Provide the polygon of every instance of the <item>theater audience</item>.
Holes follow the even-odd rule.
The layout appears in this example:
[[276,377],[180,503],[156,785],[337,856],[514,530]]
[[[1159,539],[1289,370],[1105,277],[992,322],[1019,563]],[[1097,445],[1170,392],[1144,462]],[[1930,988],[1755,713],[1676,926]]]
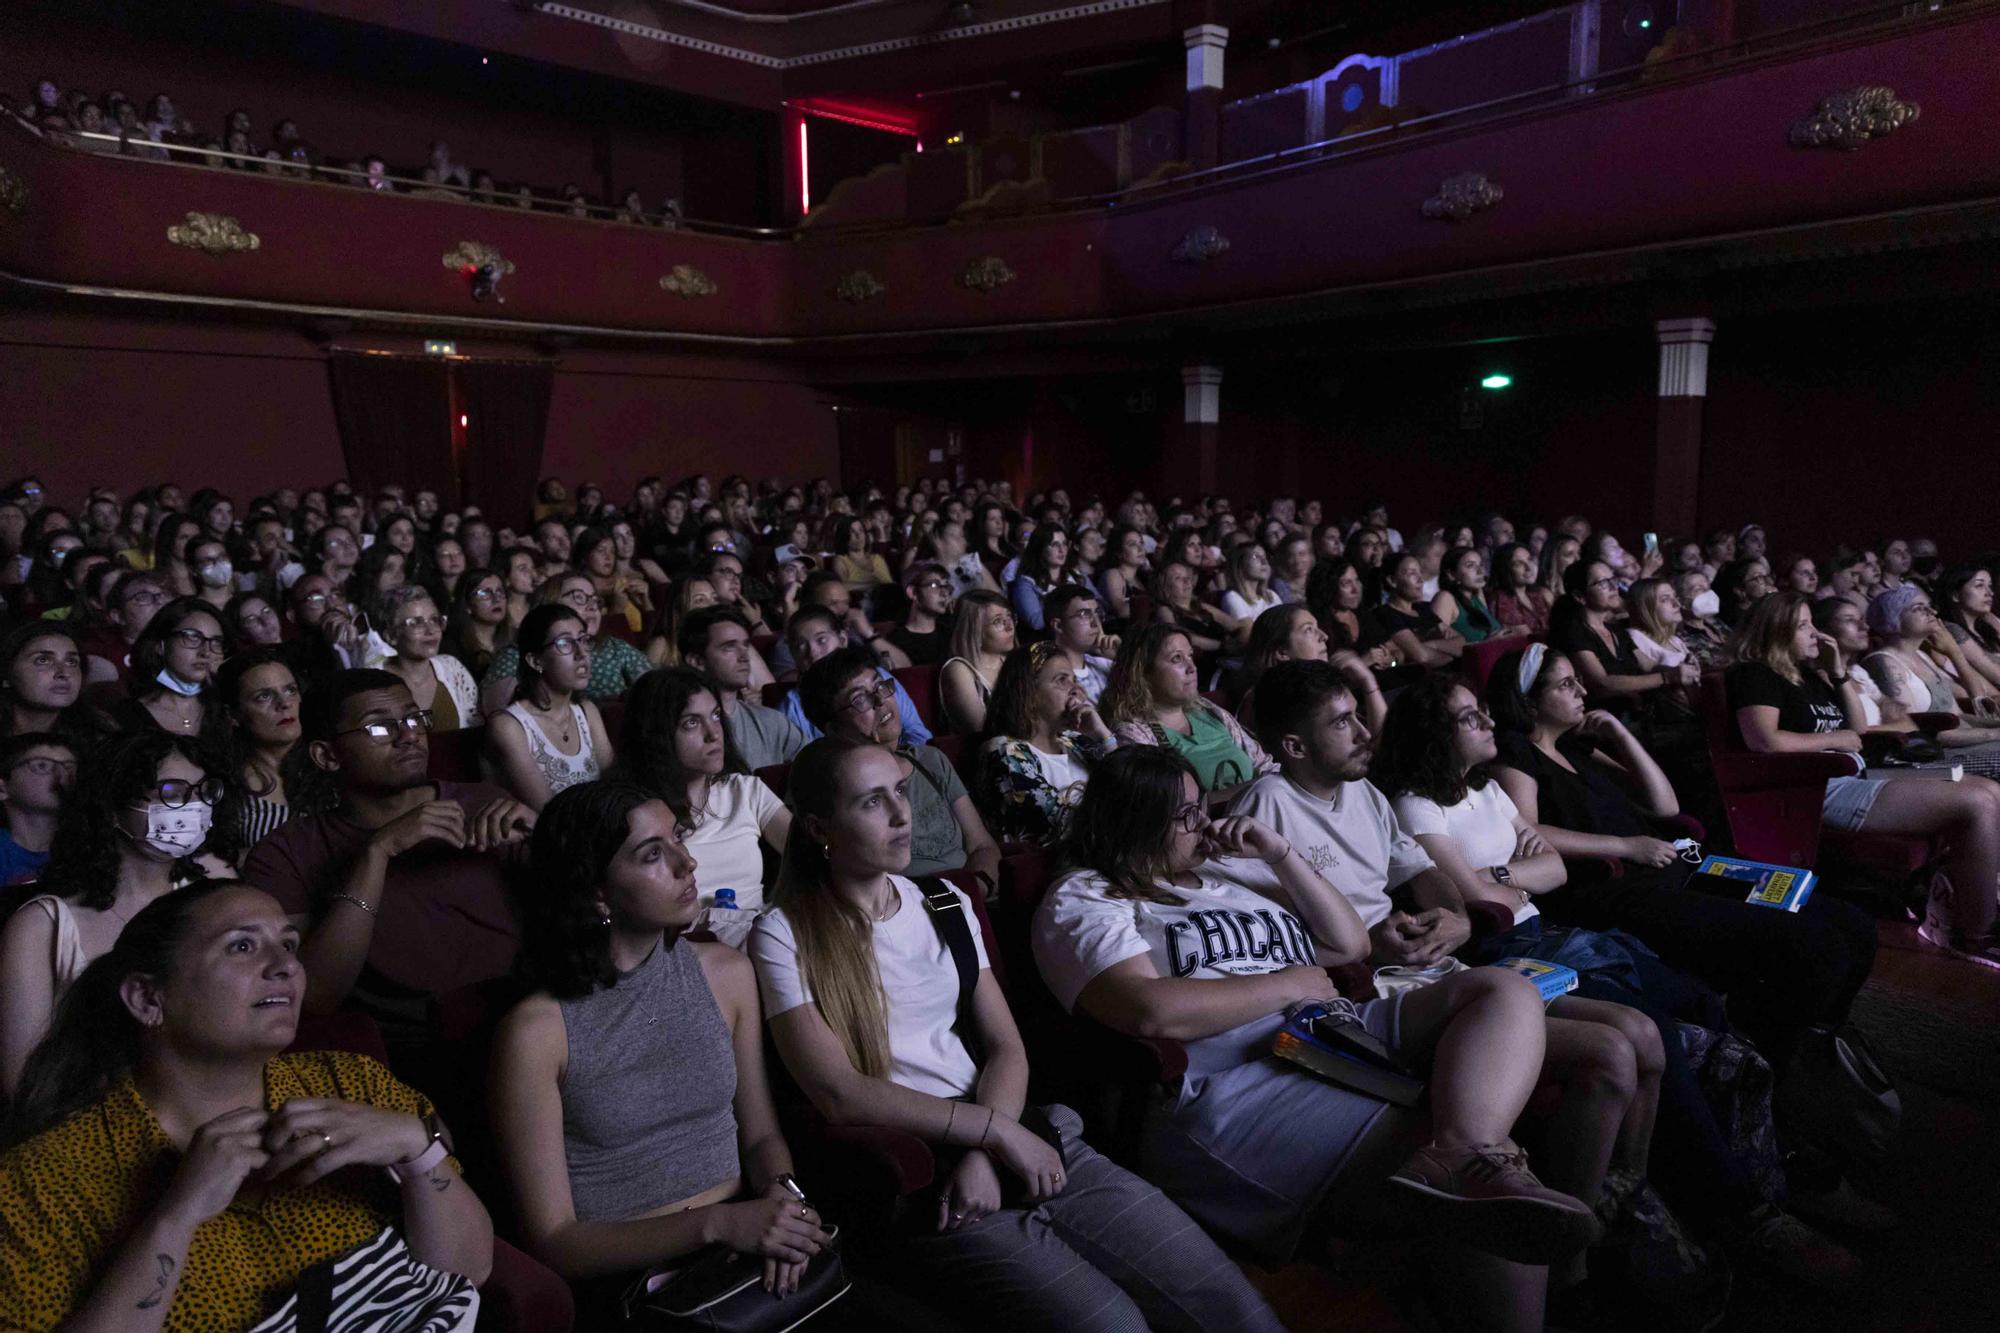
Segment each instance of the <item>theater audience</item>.
[[1225,801],[1236,788],[1272,766],[1269,758],[1229,712],[1201,696],[1193,646],[1185,632],[1173,624],[1156,624],[1125,638],[1112,670],[1101,708],[1121,744],[1166,747],[1187,759],[1210,801]]
[[39,890],[0,930],[0,1039],[0,1081],[9,1097],[18,1093],[22,1067],[48,1028],[53,1006],[90,961],[108,952],[127,922],[146,904],[173,889],[176,873],[206,845],[224,784],[210,774],[196,741],[151,729],[115,737],[93,750],[75,772],[75,785],[62,797],[48,856],[36,882]]
[[60,811],[68,792],[75,786],[78,761],[76,744],[52,732],[27,732],[0,737],[0,888],[34,879],[48,862]]
[[1167,559],[1159,564],[1152,592],[1157,623],[1179,627],[1196,653],[1208,659],[1221,652],[1229,635],[1221,610],[1197,596],[1198,582],[1197,567],[1179,559]]
[[50,621],[26,621],[0,636],[0,739],[27,734],[56,733],[83,745],[96,741],[107,731],[107,720],[82,698],[86,673],[80,646],[65,627]]
[[[0,1177],[0,1322],[15,1328],[148,1332],[164,1328],[249,1327],[298,1302],[415,1326],[459,1327],[469,1319],[493,1260],[493,1226],[474,1189],[460,1178],[430,1101],[366,1057],[332,1052],[289,1053],[305,988],[296,931],[270,896],[251,886],[210,881],[152,902],[75,982],[21,1081]],[[310,1268],[340,1258],[341,1274],[316,1294],[301,1283]]]
[[1350,650],[1331,651],[1328,636],[1313,613],[1306,606],[1283,606],[1264,612],[1255,624],[1245,655],[1245,664],[1235,683],[1240,692],[1236,715],[1246,731],[1256,735],[1255,692],[1257,682],[1273,667],[1285,661],[1329,661],[1355,695],[1362,720],[1372,728],[1378,727],[1387,703],[1366,660]]
[[1076,579],[1070,564],[1070,540],[1066,530],[1057,522],[1043,522],[1036,525],[1027,539],[1019,561],[1018,573],[1009,584],[1009,596],[1018,624],[1039,634],[1046,630],[1044,601],[1057,588]]
[[578,1287],[587,1328],[623,1323],[618,1301],[625,1290],[711,1246],[761,1258],[761,1284],[776,1299],[789,1293],[830,1238],[792,1181],[793,1160],[777,1121],[764,1060],[764,1038],[756,976],[748,960],[731,948],[686,937],[702,910],[696,894],[696,862],[678,834],[679,815],[656,795],[637,785],[605,780],[572,787],[551,801],[535,831],[530,862],[539,889],[529,900],[522,969],[538,990],[507,1014],[495,1039],[490,1091],[495,1131],[528,1249]]
[[678,634],[681,662],[704,674],[716,686],[731,746],[750,771],[790,761],[808,738],[785,713],[763,706],[752,686],[753,647],[748,623],[734,607],[708,607],[693,612],[681,622]]
[[1054,641],[1043,641],[1012,652],[1000,672],[988,718],[989,737],[981,748],[977,801],[989,826],[1002,842],[1033,842],[1045,846],[1057,845],[1065,830],[1068,812],[1080,798],[1091,766],[1117,744],[1077,676],[1076,658]]
[[1028,1065],[1019,1033],[987,962],[981,933],[964,894],[911,873],[912,789],[923,781],[883,748],[821,741],[803,751],[793,776],[796,819],[770,913],[760,920],[750,943],[771,1031],[787,1070],[829,1122],[886,1125],[922,1136],[939,1159],[937,1201],[913,1210],[897,1234],[897,1257],[923,1270],[949,1299],[948,1311],[1002,1323],[1176,1329],[1277,1329],[1276,1317],[1220,1249],[1157,1190],[1100,1156],[1081,1139],[1082,1120],[1066,1106],[1027,1106]]
[[[583,626],[583,643],[587,649],[588,678],[581,691],[584,699],[599,701],[618,698],[652,666],[644,653],[626,641],[602,632],[603,604],[589,575],[575,572],[548,579],[537,590],[537,605],[556,605],[568,609]],[[520,632],[518,628],[514,642],[498,652],[480,684],[481,711],[489,715],[503,710],[516,693],[514,683],[521,657]]]
[[485,674],[500,649],[511,642],[512,630],[507,621],[508,596],[504,582],[500,575],[487,571],[471,571],[460,581],[445,628],[441,647],[443,652],[459,662],[475,681]]
[[903,621],[885,637],[915,666],[941,666],[950,655],[954,626],[951,610],[953,587],[949,573],[943,564],[920,561],[909,566],[903,577],[903,587],[909,602]]
[[875,669],[885,691],[891,696],[901,733],[916,745],[927,745],[931,736],[903,685],[894,679],[871,647],[856,647],[842,637],[832,608],[809,606],[795,614],[788,630],[793,659],[799,666],[801,685],[790,690],[783,701],[782,713],[810,740],[824,733],[824,724],[814,717],[803,701],[803,676],[816,663],[838,652],[855,654],[877,664]]
[[1431,600],[1431,608],[1440,621],[1468,643],[1477,643],[1489,638],[1506,637],[1529,632],[1530,626],[1523,620],[1507,625],[1487,599],[1488,571],[1486,553],[1468,545],[1452,548],[1441,565],[1438,594]]
[[[2000,720],[1987,720],[1969,711],[1962,703],[1952,676],[1929,655],[1947,636],[1927,592],[1912,580],[1875,596],[1868,605],[1866,622],[1879,647],[1859,661],[1883,701],[1895,703],[1907,714],[1930,714],[1952,719],[1957,725],[1937,733],[1937,739],[1953,760],[1986,777],[2000,777]],[[1864,721],[1868,709],[1866,693],[1862,694]]]
[[1718,598],[1717,621],[1740,631],[1753,607],[1776,590],[1769,563],[1760,558],[1740,558],[1725,565],[1713,575],[1712,586]]
[[552,796],[571,785],[594,780],[609,769],[613,760],[612,742],[597,705],[584,695],[591,674],[592,654],[581,617],[564,603],[550,603],[531,610],[515,640],[519,669],[513,700],[489,720],[486,742],[498,780],[523,804],[537,812]]
[[1069,584],[1055,590],[1044,602],[1047,627],[1053,641],[1073,658],[1077,683],[1093,706],[1098,702],[1108,684],[1110,670],[1120,645],[1120,638],[1105,631],[1098,595],[1093,589],[1082,584]]
[[761,846],[780,853],[792,816],[772,790],[745,769],[730,740],[723,710],[711,680],[690,668],[664,668],[647,674],[628,696],[621,728],[622,774],[673,809],[682,846],[701,866],[701,900],[706,926],[727,944],[740,946],[765,899],[766,872]]
[[1107,559],[1098,572],[1097,584],[1103,595],[1111,621],[1123,625],[1134,617],[1133,596],[1144,593],[1148,552],[1144,534],[1132,526],[1121,526],[1113,530],[1107,544]]
[[[1368,934],[1348,903],[1287,840],[1247,816],[1211,823],[1192,772],[1180,756],[1137,747],[1110,755],[1097,769],[1075,813],[1070,847],[1075,867],[1045,896],[1032,929],[1035,960],[1061,1005],[1124,1033],[1180,1041],[1190,1060],[1178,1094],[1147,1115],[1134,1159],[1146,1175],[1213,1231],[1267,1261],[1286,1259],[1330,1222],[1355,1220],[1385,1188],[1445,1242],[1429,1254],[1435,1299],[1450,1307],[1460,1282],[1482,1277],[1480,1296],[1453,1311],[1478,1326],[1539,1329],[1545,1276],[1539,1269],[1465,1263],[1449,1242],[1464,1242],[1527,1265],[1562,1258],[1595,1241],[1600,1231],[1587,1203],[1538,1181],[1509,1135],[1542,1070],[1545,1024],[1538,995],[1517,976],[1490,968],[1345,1008],[1324,968],[1367,956]],[[1379,1101],[1265,1055],[1287,1009],[1307,1001],[1331,1005],[1430,1074],[1432,1141],[1410,1155],[1388,1130],[1401,1119]]]
[[940,700],[951,734],[974,735],[986,730],[989,701],[1001,666],[1016,644],[1016,618],[1007,600],[993,591],[977,590],[962,595],[951,641],[951,654],[941,668],[939,679]]
[[851,515],[842,518],[834,524],[829,545],[832,552],[831,568],[847,586],[851,592],[872,594],[875,588],[894,582],[883,555],[873,550],[873,540],[867,526],[859,519]]
[[1542,602],[1536,595],[1536,581],[1540,567],[1534,555],[1525,545],[1509,542],[1491,549],[1489,583],[1492,613],[1501,625],[1531,635],[1541,635],[1547,631],[1547,615]]
[[379,670],[351,669],[318,682],[302,705],[302,739],[312,766],[292,800],[293,817],[253,849],[242,867],[244,880],[267,890],[304,925],[300,956],[308,970],[304,1004],[315,1013],[344,1005],[374,1017],[392,1051],[411,1054],[436,1034],[432,997],[509,973],[520,938],[514,900],[503,875],[513,849],[533,827],[534,813],[497,787],[428,779],[428,722],[400,678]]
[[1421,556],[1408,552],[1391,557],[1384,564],[1383,602],[1368,612],[1376,636],[1390,647],[1398,661],[1426,669],[1453,664],[1464,651],[1466,639],[1442,623],[1430,604],[1431,593],[1425,591],[1427,577]]
[[448,622],[430,592],[420,585],[410,585],[388,594],[382,602],[387,619],[383,629],[393,653],[382,663],[384,669],[404,680],[419,707],[431,713],[433,731],[451,731],[482,724],[476,680],[462,661],[441,651]]
[[1270,560],[1263,548],[1253,543],[1245,543],[1234,548],[1228,557],[1226,586],[1221,596],[1222,622],[1238,646],[1247,642],[1251,627],[1258,615],[1281,604],[1284,599],[1272,586]]

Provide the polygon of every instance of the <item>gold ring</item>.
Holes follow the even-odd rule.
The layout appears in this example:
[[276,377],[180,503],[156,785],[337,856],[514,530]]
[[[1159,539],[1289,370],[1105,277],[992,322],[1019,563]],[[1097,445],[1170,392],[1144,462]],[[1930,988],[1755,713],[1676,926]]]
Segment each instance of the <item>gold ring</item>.
[[323,1150],[330,1149],[333,1145],[333,1139],[330,1133],[321,1130],[320,1135],[323,1141]]

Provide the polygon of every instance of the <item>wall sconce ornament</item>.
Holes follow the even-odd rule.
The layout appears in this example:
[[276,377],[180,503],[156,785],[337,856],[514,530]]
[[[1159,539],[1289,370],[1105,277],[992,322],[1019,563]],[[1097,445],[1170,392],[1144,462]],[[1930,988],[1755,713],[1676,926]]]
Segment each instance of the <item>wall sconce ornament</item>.
[[1919,105],[1898,99],[1893,89],[1885,86],[1861,86],[1826,96],[1812,113],[1791,125],[1788,142],[1796,148],[1834,148],[1850,152],[1857,151],[1872,139],[1882,138],[1919,117]]
[[1191,229],[1172,250],[1171,257],[1175,262],[1192,265],[1203,264],[1224,254],[1231,248],[1231,242],[1213,224],[1204,224]]
[[960,280],[962,286],[988,295],[998,287],[1014,280],[1016,275],[1003,259],[997,256],[988,255],[972,261],[962,273]]
[[212,256],[223,256],[254,251],[260,248],[261,240],[257,234],[245,231],[238,219],[222,214],[190,211],[185,216],[185,222],[167,228],[167,237],[170,243],[199,251]]
[[685,299],[700,298],[715,295],[719,289],[716,283],[700,268],[692,265],[681,264],[674,266],[670,273],[660,278],[659,285],[665,291]]
[[517,267],[495,247],[481,242],[464,240],[442,257],[443,266],[464,273],[469,280],[471,297],[476,301],[483,302],[490,299],[500,303],[505,303],[497,291],[501,279],[515,272]]
[[1465,172],[1443,179],[1437,194],[1423,201],[1421,211],[1425,218],[1455,223],[1464,221],[1499,202],[1505,195],[1497,182],[1480,172]]
[[0,209],[9,215],[18,217],[26,211],[30,191],[25,181],[4,167],[0,167]]
[[841,276],[834,288],[834,293],[838,299],[851,304],[862,304],[882,297],[886,292],[886,287],[870,272],[864,269],[856,269]]

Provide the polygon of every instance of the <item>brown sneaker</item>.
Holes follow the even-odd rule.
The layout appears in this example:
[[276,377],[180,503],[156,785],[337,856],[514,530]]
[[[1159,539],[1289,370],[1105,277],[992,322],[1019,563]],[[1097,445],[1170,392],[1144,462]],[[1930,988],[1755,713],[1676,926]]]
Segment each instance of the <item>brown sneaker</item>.
[[1515,1262],[1541,1265],[1596,1243],[1603,1231],[1591,1209],[1579,1199],[1543,1185],[1528,1167],[1525,1151],[1505,1144],[1485,1144],[1450,1150],[1433,1145],[1418,1149],[1390,1178],[1390,1183],[1422,1202],[1426,1221],[1442,1234]]

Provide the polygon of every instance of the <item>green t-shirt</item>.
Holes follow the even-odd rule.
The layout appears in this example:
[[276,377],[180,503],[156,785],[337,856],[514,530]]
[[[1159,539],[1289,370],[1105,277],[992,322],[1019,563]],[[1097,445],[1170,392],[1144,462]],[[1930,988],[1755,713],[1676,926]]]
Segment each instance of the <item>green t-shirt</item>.
[[1187,736],[1163,727],[1157,729],[1165,744],[1185,757],[1194,768],[1200,788],[1206,792],[1248,781],[1255,776],[1252,760],[1219,716],[1205,709],[1191,707],[1185,712],[1192,732]]

